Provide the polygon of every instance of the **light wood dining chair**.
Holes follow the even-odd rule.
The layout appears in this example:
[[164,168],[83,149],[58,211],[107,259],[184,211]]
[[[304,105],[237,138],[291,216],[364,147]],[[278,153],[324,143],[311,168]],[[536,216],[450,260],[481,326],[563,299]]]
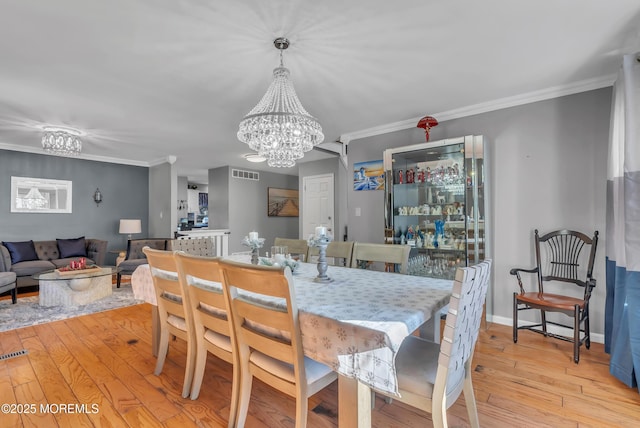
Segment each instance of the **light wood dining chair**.
[[396,357],[396,368],[400,397],[392,397],[397,400],[432,414],[433,425],[437,428],[448,427],[446,410],[453,405],[462,392],[463,394],[471,427],[480,427],[471,376],[471,364],[478,336],[489,279],[492,260],[485,260],[476,265],[457,269],[441,344],[434,343],[411,335],[404,339]]
[[208,352],[232,365],[232,373],[231,402],[228,427],[235,427],[236,408],[240,383],[240,371],[234,337],[232,333],[231,323],[228,317],[227,302],[222,290],[222,278],[218,258],[190,255],[183,252],[176,252],[175,256],[179,276],[179,280],[184,288],[188,289],[189,297],[194,323],[194,332],[196,343],[196,360],[190,398],[194,401],[198,398],[204,376]]
[[[333,258],[333,264],[339,266],[350,266],[354,242],[352,241],[333,241],[328,244],[326,254],[327,258]],[[318,247],[309,247],[307,259],[308,262],[316,262],[319,255],[319,251]]]
[[274,246],[288,246],[288,252],[293,258],[302,257],[306,262],[308,253],[308,245],[307,240],[282,238],[276,237],[274,241]]
[[[243,427],[246,420],[254,377],[296,399],[295,427],[306,428],[309,397],[313,395],[337,379],[337,374],[327,366],[304,356],[296,302],[292,274],[289,268],[261,266],[220,260],[223,276],[223,285],[232,317],[232,322],[237,341],[241,371],[241,384],[238,408],[237,426]],[[248,298],[249,294],[256,298]]]
[[384,263],[388,265],[396,265],[399,273],[407,274],[408,270],[408,260],[411,247],[408,245],[395,245],[355,242],[351,262],[351,267],[356,268],[362,268],[367,266],[373,262],[377,262]]
[[189,397],[193,378],[196,353],[196,342],[194,334],[193,318],[190,307],[188,290],[179,281],[174,253],[170,251],[152,249],[146,246],[143,251],[147,258],[151,273],[156,294],[160,331],[159,347],[155,375],[160,375],[163,369],[169,345],[169,336],[172,335],[186,341],[187,345],[187,356],[182,395],[183,399]]

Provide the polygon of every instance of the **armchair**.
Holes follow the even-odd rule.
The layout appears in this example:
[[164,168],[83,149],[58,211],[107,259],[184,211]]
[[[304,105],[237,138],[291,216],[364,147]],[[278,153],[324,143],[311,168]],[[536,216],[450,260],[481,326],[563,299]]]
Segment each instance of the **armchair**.
[[167,238],[150,238],[146,239],[132,239],[128,241],[125,258],[119,265],[120,270],[117,274],[117,288],[120,288],[122,275],[131,275],[137,267],[143,264],[148,264],[147,258],[143,250],[144,247],[148,247],[152,249],[161,250],[165,250],[169,249],[171,239]]
[[3,293],[11,292],[12,304],[15,304],[17,300],[17,291],[16,272],[0,272],[0,294],[5,294]]
[[[592,238],[582,233],[569,230],[553,231],[540,237],[536,228],[535,233],[535,244],[536,267],[531,269],[513,268],[509,273],[517,277],[519,291],[513,293],[513,342],[518,343],[518,330],[525,329],[551,337],[574,343],[574,361],[578,364],[580,346],[584,343],[588,350],[590,346],[589,303],[592,290],[596,284],[596,280],[592,277],[598,238],[598,231],[595,232]],[[540,310],[541,318],[540,323],[518,325],[518,312],[531,309]],[[535,274],[537,278],[537,290],[526,291],[522,281],[521,273]],[[547,319],[547,312],[564,314],[573,318],[573,325],[565,325],[564,323]],[[572,337],[550,332],[546,329],[549,324],[574,330]],[[567,283],[581,288],[579,297],[572,287],[566,286]]]

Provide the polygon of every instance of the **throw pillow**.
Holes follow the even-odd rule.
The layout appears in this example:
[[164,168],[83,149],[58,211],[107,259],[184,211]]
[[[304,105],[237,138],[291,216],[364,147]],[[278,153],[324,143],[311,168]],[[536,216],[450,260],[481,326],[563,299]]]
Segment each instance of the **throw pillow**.
[[81,257],[87,257],[85,236],[73,239],[56,239],[58,248],[60,254],[60,258]]
[[11,263],[14,264],[24,261],[39,260],[38,256],[36,252],[34,244],[32,240],[28,241],[14,242],[3,242],[3,244],[9,251],[11,259]]

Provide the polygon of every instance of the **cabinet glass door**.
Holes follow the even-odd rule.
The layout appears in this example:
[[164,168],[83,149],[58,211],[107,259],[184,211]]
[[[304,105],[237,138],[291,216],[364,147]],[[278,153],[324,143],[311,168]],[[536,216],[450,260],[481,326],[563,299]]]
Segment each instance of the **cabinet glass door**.
[[484,179],[482,157],[482,137],[466,137],[387,150],[384,157],[387,180],[385,204],[386,230],[386,243],[412,246],[409,265],[410,274],[447,278],[453,278],[456,267],[474,264],[483,259],[484,224]]

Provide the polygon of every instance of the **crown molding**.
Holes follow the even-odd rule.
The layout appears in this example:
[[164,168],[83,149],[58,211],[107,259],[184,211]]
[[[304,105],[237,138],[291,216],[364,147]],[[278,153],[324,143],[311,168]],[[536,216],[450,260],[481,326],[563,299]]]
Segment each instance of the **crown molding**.
[[[588,91],[612,86],[616,78],[616,74],[590,79],[513,96],[432,114],[440,122],[513,107]],[[339,141],[347,144],[354,140],[404,130],[414,128],[422,117],[418,117],[347,133],[341,135]]]
[[[71,159],[78,159],[95,161],[127,165],[134,166],[149,167],[152,165],[148,162],[142,161],[137,161],[125,159],[85,154],[81,153],[79,156],[67,157]],[[0,142],[0,149],[37,154],[48,156],[65,157],[46,153],[39,147],[15,145]]]

